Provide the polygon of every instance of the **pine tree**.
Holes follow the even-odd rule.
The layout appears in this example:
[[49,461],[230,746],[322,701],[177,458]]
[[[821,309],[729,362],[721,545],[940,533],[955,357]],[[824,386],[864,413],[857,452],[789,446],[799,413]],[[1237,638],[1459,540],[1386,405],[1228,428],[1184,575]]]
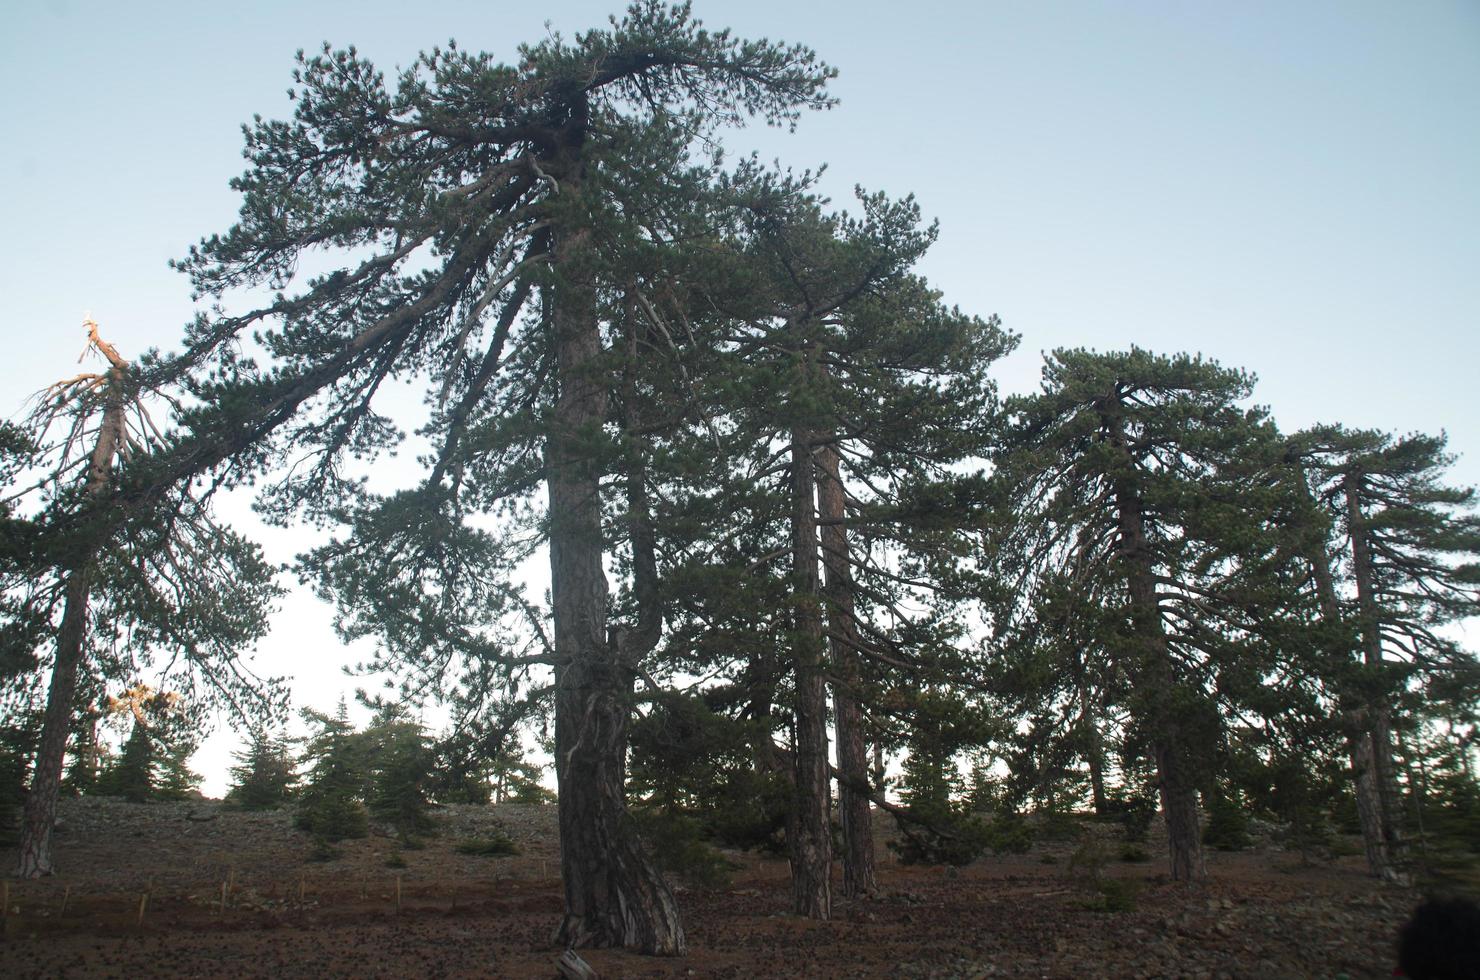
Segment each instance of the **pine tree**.
[[117,757],[111,760],[98,776],[95,791],[104,795],[120,796],[134,803],[186,799],[196,791],[201,777],[188,768],[188,760],[197,747],[190,734],[194,725],[183,709],[183,699],[176,692],[160,692],[146,684],[134,684],[118,696],[108,698],[105,710],[107,714],[124,719],[130,726],[130,733]]
[[[859,194],[859,217],[826,213],[800,179],[748,172],[732,181],[742,262],[723,287],[709,286],[693,309],[672,314],[688,331],[713,341],[714,357],[693,375],[699,419],[669,453],[688,464],[664,475],[664,551],[689,550],[690,562],[670,578],[670,592],[690,591],[669,619],[680,633],[664,654],[710,651],[741,666],[753,718],[779,710],[777,684],[789,685],[793,803],[790,829],[794,907],[800,915],[828,916],[831,843],[826,680],[830,678],[838,726],[845,891],[864,895],[873,889],[869,772],[863,711],[883,664],[919,666],[951,646],[947,594],[960,590],[958,559],[971,549],[963,532],[977,478],[960,465],[982,449],[994,393],[985,371],[1013,342],[997,325],[947,308],[911,268],[935,238],[913,201]],[[924,616],[899,613],[908,604],[931,609]],[[682,622],[690,614],[703,620],[690,631]]]
[[1402,436],[1321,426],[1292,438],[1287,457],[1310,501],[1324,513],[1323,535],[1307,552],[1323,618],[1322,644],[1330,650],[1324,672],[1343,706],[1357,808],[1371,873],[1381,877],[1394,877],[1405,858],[1404,832],[1393,733],[1403,693],[1415,685],[1444,685],[1448,679],[1474,673],[1474,654],[1440,632],[1443,625],[1480,613],[1480,518],[1473,514],[1474,490],[1447,486],[1442,479],[1451,462],[1443,436]]
[[1294,564],[1299,549],[1281,532],[1302,503],[1271,477],[1278,462],[1278,440],[1262,411],[1237,406],[1251,392],[1251,378],[1196,357],[1163,358],[1135,349],[1122,354],[1056,350],[1046,361],[1042,393],[1012,400],[994,475],[1003,518],[990,537],[987,560],[1002,581],[1022,583],[1026,589],[1003,589],[997,619],[1005,633],[1034,625],[1044,608],[1038,588],[1076,582],[1087,600],[1103,602],[1112,610],[1094,643],[1129,680],[1129,712],[1144,735],[1157,772],[1174,879],[1201,879],[1205,874],[1199,833],[1197,791],[1215,765],[1209,751],[1223,741],[1217,701],[1258,696],[1285,646],[1278,641],[1304,608]]
[[24,526],[25,547],[12,552],[0,566],[0,590],[15,614],[9,642],[22,638],[40,646],[36,664],[51,668],[45,715],[26,802],[17,873],[25,879],[53,871],[50,841],[80,686],[124,680],[149,668],[160,649],[173,651],[160,682],[177,688],[202,705],[210,699],[239,711],[248,704],[270,714],[284,704],[281,686],[237,668],[239,650],[265,633],[267,611],[280,592],[255,546],[213,522],[208,494],[197,496],[186,482],[165,479],[127,513],[105,513],[146,468],[143,460],[167,441],[147,409],[148,396],[162,387],[100,336],[98,324],[89,318],[87,351],[105,360],[106,370],[79,374],[41,391],[26,425],[27,448],[21,468],[6,467],[12,494],[35,510]]
[[18,818],[24,801],[28,762],[33,754],[39,731],[39,713],[33,710],[8,717],[0,727],[0,844],[7,846],[17,843]]
[[[789,124],[802,108],[825,106],[828,71],[804,48],[735,39],[701,29],[686,7],[644,1],[607,29],[521,48],[518,68],[452,48],[430,52],[399,77],[395,91],[352,49],[302,59],[293,121],[250,128],[242,216],[231,233],[208,240],[182,264],[198,291],[216,296],[242,285],[289,286],[299,255],[320,247],[355,258],[259,311],[200,325],[189,337],[188,364],[214,362],[195,389],[208,407],[191,421],[228,446],[258,445],[259,460],[289,443],[314,452],[319,463],[288,479],[266,505],[271,512],[354,518],[354,542],[318,557],[349,618],[382,633],[391,654],[422,664],[452,655],[502,660],[510,668],[553,662],[563,874],[568,907],[559,942],[570,946],[615,945],[674,955],[685,945],[672,898],[628,827],[622,796],[622,757],[634,675],[660,634],[661,617],[649,601],[636,621],[608,629],[609,585],[603,566],[602,480],[612,459],[603,433],[613,388],[607,358],[610,290],[630,281],[625,264],[651,254],[663,222],[683,218],[715,167],[688,159],[720,126],[751,116]],[[548,650],[520,659],[479,632],[511,607],[510,590],[484,576],[508,571],[506,543],[462,521],[506,506],[516,511],[542,482],[547,491],[554,630]],[[339,467],[344,457],[383,450],[398,433],[369,403],[385,378],[424,371],[433,385],[430,472],[419,492],[368,500]],[[260,327],[271,370],[261,371],[233,355],[235,340]],[[288,422],[309,397],[317,397],[312,419]],[[639,511],[629,523],[641,541]]]
[[99,777],[97,792],[106,796],[118,796],[135,803],[147,802],[154,797],[155,783],[156,748],[146,724],[135,721],[118,757]]

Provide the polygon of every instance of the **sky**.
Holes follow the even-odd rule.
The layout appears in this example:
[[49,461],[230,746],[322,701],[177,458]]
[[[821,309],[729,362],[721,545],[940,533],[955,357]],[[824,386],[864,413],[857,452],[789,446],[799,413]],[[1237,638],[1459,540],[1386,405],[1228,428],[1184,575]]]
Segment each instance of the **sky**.
[[[839,71],[836,109],[802,118],[796,133],[758,128],[726,134],[732,155],[753,151],[800,169],[828,165],[823,187],[843,206],[856,185],[897,196],[913,193],[941,235],[920,269],[963,311],[1000,317],[1023,341],[996,375],[1007,392],[1036,387],[1042,352],[1062,347],[1198,352],[1257,374],[1256,397],[1287,431],[1324,421],[1396,431],[1449,432],[1455,483],[1480,484],[1480,419],[1474,409],[1480,342],[1480,4],[1469,0],[1246,2],[826,2],[697,0],[694,11],[711,28],[808,44]],[[255,2],[247,4],[30,1],[0,11],[0,89],[9,95],[0,145],[0,416],[19,414],[26,395],[75,371],[86,310],[125,356],[175,344],[194,309],[185,279],[166,266],[202,237],[229,229],[239,204],[227,182],[242,171],[240,126],[254,116],[287,118],[294,51],[352,44],[387,71],[448,40],[513,61],[518,43],[603,25],[617,2]],[[334,637],[329,610],[297,588],[254,655],[259,671],[293,675],[296,704],[327,708],[360,683],[340,673],[357,656]],[[208,792],[221,793],[236,733],[223,724],[195,760]],[[304,533],[256,528],[240,506],[231,515],[280,562],[302,548]]]

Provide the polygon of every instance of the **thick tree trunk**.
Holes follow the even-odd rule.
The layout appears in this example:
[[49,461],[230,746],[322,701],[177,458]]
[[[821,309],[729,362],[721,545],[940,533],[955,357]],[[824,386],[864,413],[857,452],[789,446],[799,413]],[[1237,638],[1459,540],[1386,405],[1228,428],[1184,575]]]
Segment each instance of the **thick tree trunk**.
[[822,657],[824,635],[821,611],[814,467],[811,430],[799,429],[792,432],[791,454],[792,470],[793,583],[795,606],[794,660],[795,672],[795,696],[794,707],[795,749],[793,806],[788,825],[794,909],[797,914],[823,920],[830,918],[831,806],[826,708],[827,696]]
[[1349,726],[1354,730],[1349,741],[1356,807],[1370,873],[1377,877],[1390,880],[1396,878],[1397,873],[1391,862],[1388,844],[1385,836],[1381,793],[1373,743],[1362,712],[1351,712],[1347,714]]
[[63,616],[59,633],[40,741],[25,802],[16,876],[27,879],[50,875],[54,870],[51,845],[67,741],[70,729],[71,711],[85,638],[90,568],[89,564],[72,572],[66,585]]
[[[1159,779],[1161,802],[1168,833],[1171,877],[1178,881],[1199,881],[1206,878],[1196,793],[1196,775],[1190,764],[1176,698],[1178,682],[1164,632],[1149,544],[1146,535],[1142,503],[1138,490],[1128,478],[1122,476],[1114,481],[1120,540],[1120,558],[1125,564],[1133,630],[1139,649],[1134,680],[1146,714]],[[1110,420],[1113,441],[1125,452],[1125,437],[1118,420]]]
[[1359,693],[1362,725],[1356,734],[1355,752],[1359,820],[1365,807],[1370,810],[1376,802],[1382,859],[1374,866],[1368,825],[1364,823],[1364,840],[1368,843],[1369,865],[1381,877],[1393,877],[1402,863],[1404,846],[1400,803],[1392,740],[1392,711],[1384,685],[1384,666],[1379,612],[1374,591],[1372,563],[1365,518],[1360,507],[1361,475],[1349,473],[1343,486],[1352,551],[1352,569],[1356,591],[1363,660],[1367,681]]
[[[551,586],[555,656],[555,748],[565,913],[555,940],[566,947],[624,947],[651,954],[678,955],[685,951],[684,933],[671,891],[644,851],[624,803],[625,758],[634,673],[619,651],[623,645],[607,635],[608,586],[603,567],[599,453],[609,394],[588,255],[589,232],[577,229],[556,239],[555,283],[550,310],[559,391],[547,445]],[[562,168],[562,193],[578,193],[578,169]]]
[[1154,753],[1158,768],[1161,801],[1168,834],[1171,878],[1177,881],[1201,881],[1207,877],[1200,831],[1199,813],[1194,781],[1182,754],[1185,750],[1175,728],[1162,723],[1162,736],[1153,741]]
[[877,890],[870,795],[855,788],[870,783],[869,764],[857,691],[861,676],[858,627],[856,623],[851,560],[845,517],[847,512],[838,451],[831,445],[818,449],[818,512],[822,522],[821,537],[833,673],[833,697],[839,773],[839,808],[843,842],[843,893],[850,897],[873,895]]

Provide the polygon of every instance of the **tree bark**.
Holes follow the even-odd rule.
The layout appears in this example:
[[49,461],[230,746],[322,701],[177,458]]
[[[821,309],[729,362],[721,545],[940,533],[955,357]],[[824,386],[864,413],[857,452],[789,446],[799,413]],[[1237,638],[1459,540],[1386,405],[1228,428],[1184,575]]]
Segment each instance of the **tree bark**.
[[839,808],[843,842],[843,895],[850,897],[869,896],[877,891],[870,799],[855,787],[869,784],[869,769],[862,714],[857,695],[861,669],[848,535],[844,521],[846,513],[845,490],[841,477],[840,458],[836,448],[830,445],[819,448],[817,484],[818,512],[823,522],[821,537],[833,673],[833,698],[839,770],[843,777],[839,784]]
[[1090,778],[1093,810],[1097,816],[1105,816],[1108,812],[1108,799],[1104,777],[1104,750],[1099,731],[1092,717],[1086,716],[1083,721],[1086,728],[1086,743],[1085,756]]
[[[550,311],[559,392],[547,444],[551,586],[555,656],[555,750],[565,910],[555,941],[567,947],[622,947],[659,955],[681,955],[686,942],[673,894],[644,851],[624,803],[625,759],[635,665],[625,661],[618,637],[607,635],[609,589],[603,566],[600,444],[608,407],[610,381],[605,375],[590,252],[590,230],[576,227],[556,237]],[[562,194],[579,194],[579,163],[559,167]]]
[[1075,654],[1075,664],[1078,675],[1079,723],[1082,741],[1082,753],[1089,772],[1093,811],[1099,817],[1108,813],[1108,800],[1104,777],[1104,744],[1097,722],[1094,697],[1090,689],[1089,672],[1082,649]]
[[1374,867],[1368,825],[1364,823],[1364,841],[1368,844],[1369,864],[1378,875],[1391,878],[1402,861],[1404,845],[1392,739],[1392,710],[1385,693],[1373,693],[1385,681],[1379,613],[1374,592],[1372,561],[1365,518],[1361,509],[1361,474],[1348,472],[1343,487],[1352,552],[1352,568],[1356,592],[1363,661],[1368,680],[1359,694],[1360,706],[1354,755],[1360,821],[1364,809],[1376,811],[1378,819],[1380,859]]
[[[1195,781],[1177,702],[1178,682],[1164,630],[1140,494],[1128,474],[1113,477],[1120,541],[1120,556],[1125,565],[1133,631],[1139,647],[1135,681],[1144,705],[1151,735],[1153,757],[1157,766],[1162,807],[1168,833],[1171,877],[1178,881],[1200,881],[1207,877],[1201,838]],[[1108,418],[1111,440],[1124,456],[1127,466],[1131,465],[1121,420]]]
[[793,805],[788,824],[794,907],[796,914],[823,920],[830,918],[831,805],[826,718],[827,693],[822,661],[824,633],[819,597],[820,587],[812,430],[800,428],[793,430],[791,442],[792,484],[793,578],[795,613],[794,647],[795,687],[794,711],[795,747]]
[[[96,557],[92,553],[82,556],[68,574],[64,592],[64,602],[39,746],[23,811],[17,877],[27,879],[50,875],[54,869],[51,845],[78,675],[84,654],[89,593]],[[110,360],[105,407],[90,460],[85,495],[95,500],[107,493],[114,460],[125,438],[125,376],[128,364],[97,337],[95,323],[89,337]]]
[[[1384,841],[1381,798],[1371,738],[1368,731],[1362,693],[1343,690],[1338,694],[1344,703],[1342,713],[1351,765],[1354,798],[1370,874],[1380,878],[1391,879],[1395,876]],[[1322,619],[1333,632],[1341,628],[1343,619],[1330,562],[1323,542],[1314,546],[1308,557]],[[1330,651],[1333,669],[1343,673],[1348,666],[1352,652],[1343,645]],[[1304,471],[1296,470],[1302,487],[1306,487]]]
[[16,875],[24,880],[52,874],[54,870],[51,845],[71,716],[71,709],[84,644],[91,562],[71,572],[66,586],[63,616],[58,637],[41,737],[25,804],[19,847],[19,858]]

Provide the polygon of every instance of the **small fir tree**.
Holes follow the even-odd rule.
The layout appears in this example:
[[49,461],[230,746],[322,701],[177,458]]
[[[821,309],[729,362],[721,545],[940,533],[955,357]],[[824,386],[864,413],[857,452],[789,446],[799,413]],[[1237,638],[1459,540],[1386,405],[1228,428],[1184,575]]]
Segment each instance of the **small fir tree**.
[[299,802],[296,825],[324,843],[350,838],[362,838],[368,834],[368,816],[363,800],[367,783],[368,768],[362,744],[348,719],[345,705],[341,702],[337,714],[332,717],[308,710],[304,712],[306,720],[319,726],[319,731],[308,740],[303,763],[309,772]]
[[231,768],[233,782],[226,799],[228,803],[246,810],[267,810],[277,808],[291,801],[298,780],[296,768],[285,740],[269,735],[266,731],[259,729],[251,733],[249,744],[244,751],[236,754],[237,764]]

